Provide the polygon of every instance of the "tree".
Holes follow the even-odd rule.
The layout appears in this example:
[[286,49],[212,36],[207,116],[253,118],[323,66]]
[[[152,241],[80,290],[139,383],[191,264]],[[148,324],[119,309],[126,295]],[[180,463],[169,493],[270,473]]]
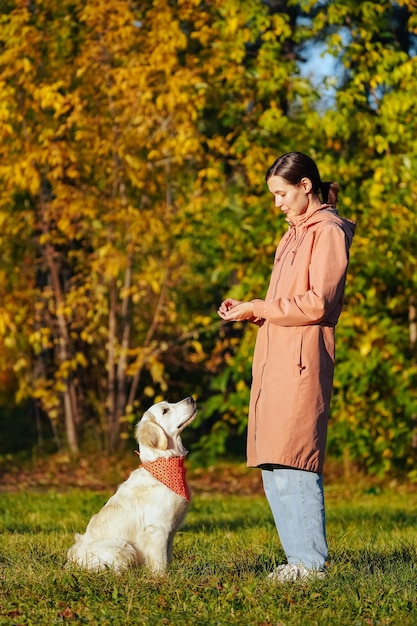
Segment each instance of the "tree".
[[[415,101],[412,88],[415,71],[415,8],[413,2],[303,2],[215,0],[202,4],[190,0],[149,2],[82,0],[20,0],[6,3],[0,22],[0,137],[3,156],[0,167],[0,236],[3,256],[0,313],[0,379],[14,390],[17,402],[30,397],[51,421],[57,442],[64,442],[76,456],[90,442],[116,450],[136,412],[162,397],[196,394],[201,408],[196,433],[205,462],[237,442],[243,450],[254,328],[222,325],[216,315],[217,305],[227,292],[241,299],[263,296],[275,247],[285,225],[272,210],[263,175],[276,156],[292,149],[306,152],[318,160],[323,177],[342,182],[340,212],[358,220],[347,290],[346,309],[340,322],[330,452],[342,456],[345,451],[376,473],[412,466],[414,460],[415,380],[415,235],[413,207],[416,193]],[[334,103],[326,109],[320,89],[301,73],[304,52],[320,42],[338,59],[339,76],[333,78]]]
[[[128,396],[128,377],[137,385],[139,371],[145,366],[155,383],[165,387],[160,348],[155,351],[154,332],[176,315],[165,302],[167,286],[179,280],[180,251],[168,256],[174,240],[169,227],[175,214],[170,194],[177,168],[199,151],[198,134],[191,121],[198,106],[189,97],[197,78],[179,63],[176,53],[184,48],[185,39],[165,2],[165,12],[151,4],[143,9],[143,25],[126,1],[113,2],[110,8],[99,2],[57,4],[46,0],[27,7],[25,1],[2,18],[1,78],[7,97],[3,106],[2,131],[5,159],[0,174],[5,187],[2,197],[3,218],[10,218],[10,229],[3,232],[4,249],[19,236],[28,254],[33,290],[25,293],[26,309],[34,308],[21,330],[26,343],[24,359],[17,374],[20,398],[26,393],[35,397],[51,419],[59,424],[62,406],[67,443],[75,456],[79,452],[78,434],[88,422],[86,415],[95,410],[110,449],[116,447],[122,422],[135,398],[134,389]],[[19,305],[13,288],[9,312]],[[137,307],[143,301],[141,315],[129,310],[133,301]],[[169,23],[165,38],[157,34]],[[11,266],[19,260],[18,254],[11,259]],[[14,316],[4,313],[5,322]]]
[[[336,456],[353,459],[370,471],[381,474],[397,469],[407,469],[412,477],[415,458],[415,421],[416,417],[414,316],[415,288],[415,216],[412,210],[415,200],[415,104],[410,77],[415,75],[414,27],[415,9],[412,3],[404,3],[401,12],[394,3],[300,3],[304,11],[313,13],[310,23],[311,37],[327,41],[328,48],[345,68],[337,85],[334,107],[323,111],[319,101],[304,100],[307,110],[296,108],[296,122],[304,124],[309,136],[298,127],[300,142],[294,141],[290,149],[302,149],[318,160],[323,177],[327,180],[335,179],[342,183],[340,213],[357,218],[358,228],[353,246],[345,309],[338,331],[338,357],[330,434],[329,451]],[[242,380],[251,381],[248,363],[248,343],[253,345],[253,328],[245,330],[244,341],[233,336],[218,344],[218,359],[227,354],[227,364],[214,379],[212,405],[217,409],[242,411]],[[235,292],[236,297],[257,297],[268,279],[263,267],[256,280],[246,262],[244,267],[246,291],[240,286]],[[226,427],[222,433],[223,446],[229,431]],[[246,384],[243,391],[247,399],[248,390]]]
[[[329,446],[341,453],[342,448],[371,471],[383,473],[399,466],[411,470],[414,464],[417,399],[415,393],[415,342],[411,340],[409,320],[416,287],[415,265],[416,261],[415,217],[413,209],[416,193],[415,99],[411,87],[416,71],[415,42],[416,9],[413,2],[360,3],[347,13],[345,6],[336,2],[317,15],[315,23],[318,29],[330,24],[337,29],[330,38],[332,51],[341,58],[345,69],[336,96],[336,112],[328,111],[323,119],[328,145],[338,150],[341,177],[349,182],[343,195],[345,207],[354,207],[358,220],[358,230],[352,253],[352,279],[349,283],[347,312],[342,321],[341,330],[344,334],[337,377],[334,410],[336,420]],[[363,358],[355,361],[353,351],[358,349]],[[341,26],[349,31],[343,38],[340,33]]]

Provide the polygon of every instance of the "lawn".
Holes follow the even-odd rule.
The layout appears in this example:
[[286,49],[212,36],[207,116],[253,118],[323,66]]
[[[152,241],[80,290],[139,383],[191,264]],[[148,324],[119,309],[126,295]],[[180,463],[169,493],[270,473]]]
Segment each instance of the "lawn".
[[119,576],[109,571],[95,575],[65,568],[65,555],[75,531],[82,531],[91,515],[98,510],[110,494],[77,489],[0,493],[0,626],[41,624],[132,625],[254,626],[379,625],[407,626],[417,624],[417,575],[416,556],[417,492],[396,486],[384,489],[374,489],[356,485],[331,484],[326,487],[329,547],[331,554],[330,575],[323,581],[278,585],[266,580],[266,574],[284,559],[265,499],[262,495],[243,495],[200,492],[195,494],[184,526],[176,536],[173,562],[168,576],[152,579],[142,570],[136,569]]

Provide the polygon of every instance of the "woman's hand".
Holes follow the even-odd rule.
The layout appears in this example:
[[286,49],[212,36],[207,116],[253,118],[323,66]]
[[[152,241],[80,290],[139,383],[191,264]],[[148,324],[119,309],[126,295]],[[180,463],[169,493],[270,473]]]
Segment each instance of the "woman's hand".
[[218,310],[218,314],[223,320],[228,321],[240,321],[251,320],[254,318],[253,307],[253,302],[245,302],[236,300],[231,298],[228,298],[222,302]]

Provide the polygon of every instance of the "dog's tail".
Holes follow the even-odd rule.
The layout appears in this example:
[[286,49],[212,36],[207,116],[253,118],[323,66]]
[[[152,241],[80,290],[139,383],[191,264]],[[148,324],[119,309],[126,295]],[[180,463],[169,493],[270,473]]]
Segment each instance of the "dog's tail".
[[91,571],[101,571],[110,568],[116,571],[121,571],[139,563],[138,554],[133,545],[121,538],[108,539],[89,543],[80,542],[81,536],[76,537],[76,543],[69,550],[67,556],[68,562]]

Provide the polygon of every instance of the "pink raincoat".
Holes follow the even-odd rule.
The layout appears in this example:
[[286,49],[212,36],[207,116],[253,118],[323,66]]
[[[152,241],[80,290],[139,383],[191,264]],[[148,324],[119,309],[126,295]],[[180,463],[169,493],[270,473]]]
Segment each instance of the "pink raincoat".
[[341,217],[331,205],[322,205],[295,218],[278,246],[266,300],[254,300],[254,312],[259,328],[253,360],[253,377],[249,413],[247,455],[248,465],[277,464],[321,473],[323,469],[335,355],[335,327],[343,307],[344,291],[350,248],[355,229],[355,223]]

